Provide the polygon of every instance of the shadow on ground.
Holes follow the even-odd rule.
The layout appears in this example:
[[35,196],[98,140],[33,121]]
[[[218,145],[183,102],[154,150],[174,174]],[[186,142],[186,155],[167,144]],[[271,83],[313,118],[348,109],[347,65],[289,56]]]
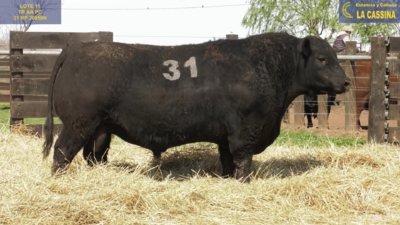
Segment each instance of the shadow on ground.
[[[195,176],[206,177],[214,177],[219,178],[222,170],[219,160],[219,155],[216,148],[200,149],[202,148],[196,148],[188,151],[173,151],[164,153],[160,164],[150,161],[147,163],[140,164],[131,162],[122,162],[116,161],[110,162],[109,166],[113,167],[118,170],[124,170],[130,173],[138,173],[143,174],[153,179],[158,180],[172,179],[179,180],[188,180]],[[267,179],[273,177],[284,178],[303,174],[318,167],[324,167],[326,166],[325,162],[310,155],[300,155],[295,158],[289,158],[285,157],[277,158],[273,158],[263,161],[254,160],[251,169],[253,178],[258,179]]]

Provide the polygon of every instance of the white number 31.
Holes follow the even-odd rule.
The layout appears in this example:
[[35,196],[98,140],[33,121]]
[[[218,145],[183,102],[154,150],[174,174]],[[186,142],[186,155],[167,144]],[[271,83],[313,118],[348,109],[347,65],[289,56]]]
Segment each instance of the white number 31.
[[[172,72],[172,76],[168,73],[163,73],[163,75],[166,79],[171,81],[178,80],[180,77],[180,72],[178,69],[178,62],[175,60],[166,60],[168,61],[164,61],[163,66],[169,66],[169,71]],[[191,58],[184,63],[184,67],[190,67],[190,73],[192,78],[198,77],[197,76],[197,69],[195,57],[189,57]]]

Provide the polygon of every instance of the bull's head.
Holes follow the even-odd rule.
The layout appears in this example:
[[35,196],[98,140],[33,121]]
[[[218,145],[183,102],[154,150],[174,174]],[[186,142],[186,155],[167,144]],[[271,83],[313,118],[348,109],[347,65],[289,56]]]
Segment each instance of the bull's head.
[[346,75],[343,69],[339,64],[336,53],[332,47],[324,40],[314,37],[307,37],[302,39],[298,45],[298,50],[300,54],[299,69],[300,76],[298,76],[304,80],[298,82],[301,82],[303,87],[306,87],[309,95],[318,94],[324,94],[328,93],[333,94],[340,94],[346,91],[351,84],[351,80]]

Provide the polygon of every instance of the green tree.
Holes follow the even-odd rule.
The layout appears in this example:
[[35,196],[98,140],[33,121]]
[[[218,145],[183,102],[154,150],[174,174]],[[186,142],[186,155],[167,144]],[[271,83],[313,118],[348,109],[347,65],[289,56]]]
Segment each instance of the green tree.
[[351,25],[354,30],[352,37],[360,40],[365,43],[369,43],[372,36],[395,36],[400,34],[400,25],[392,23],[382,23],[378,24],[368,23],[344,24],[339,24],[339,15],[338,11],[339,5],[339,0],[249,0],[251,6],[246,13],[242,21],[242,25],[250,29],[251,33],[273,32],[280,31],[285,31],[293,35],[302,36],[309,35],[313,35],[331,40],[334,33],[339,32],[344,25]]
[[285,31],[293,35],[314,35],[323,38],[331,39],[333,33],[337,31],[340,26],[338,22],[338,0],[250,0],[251,6],[246,13],[242,21],[242,25],[245,27],[250,28],[252,33],[264,32]]
[[352,36],[354,32],[354,36],[358,38],[364,43],[368,43],[371,41],[371,37],[376,36],[398,36],[399,34],[399,29],[396,27],[400,24],[390,23],[358,23],[356,24],[352,24],[351,26],[353,27],[354,31],[352,34]]

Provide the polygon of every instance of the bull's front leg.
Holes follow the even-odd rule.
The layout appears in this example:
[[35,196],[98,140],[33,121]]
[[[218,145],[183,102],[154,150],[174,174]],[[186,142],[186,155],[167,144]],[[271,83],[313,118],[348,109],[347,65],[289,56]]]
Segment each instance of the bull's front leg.
[[250,181],[250,170],[252,162],[252,159],[253,155],[251,151],[246,150],[242,148],[238,148],[240,149],[235,150],[233,154],[233,162],[235,166],[236,170],[236,179],[240,181],[245,183],[249,183]]
[[236,179],[242,182],[249,183],[250,181],[250,170],[252,162],[253,152],[255,145],[257,142],[260,132],[260,128],[257,126],[253,126],[251,127],[247,127],[239,133],[229,138],[229,148],[233,158],[233,164],[235,165],[236,173]]

